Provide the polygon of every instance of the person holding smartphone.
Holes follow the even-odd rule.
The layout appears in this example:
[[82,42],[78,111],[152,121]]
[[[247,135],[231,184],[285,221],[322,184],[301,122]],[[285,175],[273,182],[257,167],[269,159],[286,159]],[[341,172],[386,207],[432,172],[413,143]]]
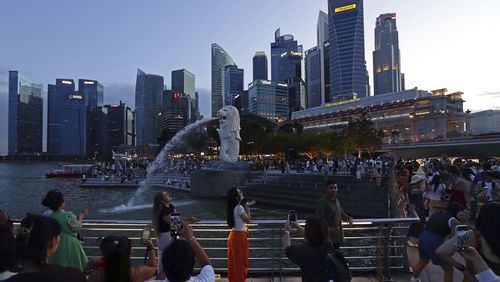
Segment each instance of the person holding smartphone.
[[247,275],[249,250],[248,239],[248,235],[245,224],[250,223],[250,212],[249,207],[255,204],[255,201],[246,202],[243,207],[241,204],[244,197],[242,192],[237,188],[233,188],[227,191],[226,199],[227,201],[227,223],[231,230],[228,239],[228,279],[232,282],[245,282]]
[[[473,264],[477,262],[474,258],[474,252],[478,253],[488,268],[496,275],[500,275],[500,203],[493,202],[487,204],[481,208],[479,215],[476,221],[476,229],[470,228],[467,240],[464,241],[460,236],[454,236],[439,247],[436,251],[440,258],[446,261],[451,265],[460,270],[467,269],[468,272],[475,275],[478,280],[482,281],[476,276],[487,268],[479,268]],[[461,253],[468,263],[465,266],[457,262],[452,256],[457,252]]]
[[[173,239],[172,233],[171,215],[178,212],[172,202],[173,198],[169,193],[163,191],[157,193],[154,198],[154,201],[152,211],[152,219],[153,227],[156,233],[158,245],[158,259],[161,260],[162,254],[164,249],[169,246],[169,245]],[[163,277],[164,275],[163,267],[161,261],[158,261],[157,266],[158,267],[157,272],[159,277]],[[194,217],[189,217],[184,219],[189,223],[194,223],[198,221],[198,219]]]

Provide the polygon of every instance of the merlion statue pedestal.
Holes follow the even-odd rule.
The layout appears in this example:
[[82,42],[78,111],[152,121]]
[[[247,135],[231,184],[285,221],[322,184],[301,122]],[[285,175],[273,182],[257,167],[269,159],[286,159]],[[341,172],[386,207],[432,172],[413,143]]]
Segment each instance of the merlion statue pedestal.
[[255,173],[250,171],[248,162],[238,161],[240,144],[241,139],[240,134],[240,119],[238,110],[233,106],[225,106],[216,113],[219,120],[219,127],[217,130],[220,139],[221,147],[219,155],[220,161],[211,162],[206,168],[196,171],[191,174],[191,195],[194,197],[218,197],[225,196],[226,192],[231,188],[242,184],[260,172]]

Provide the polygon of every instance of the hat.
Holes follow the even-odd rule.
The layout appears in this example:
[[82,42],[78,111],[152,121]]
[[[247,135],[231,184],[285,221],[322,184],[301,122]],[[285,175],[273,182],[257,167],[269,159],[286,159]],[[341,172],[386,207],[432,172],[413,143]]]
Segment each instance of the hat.
[[421,175],[417,174],[416,174],[412,176],[410,184],[414,184],[424,179]]

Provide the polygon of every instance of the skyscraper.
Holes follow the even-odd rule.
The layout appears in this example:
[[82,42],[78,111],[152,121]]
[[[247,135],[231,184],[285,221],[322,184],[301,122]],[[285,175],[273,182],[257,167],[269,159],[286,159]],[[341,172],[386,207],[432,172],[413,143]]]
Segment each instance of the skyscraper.
[[289,51],[281,55],[279,62],[279,67],[278,71],[280,80],[278,82],[287,84],[289,96],[288,95],[289,109],[290,116],[292,112],[304,109],[306,105],[305,93],[305,89],[304,82],[302,78],[302,53],[294,51]]
[[399,44],[398,39],[398,33],[396,23],[396,13],[381,14],[376,20],[375,35],[375,49],[373,52],[374,95],[394,92],[398,92],[402,90],[402,81]]
[[83,79],[79,79],[78,84],[78,94],[87,97],[87,139],[87,152],[90,157],[102,157],[109,152],[107,145],[107,109],[103,107],[103,85],[95,80]]
[[291,34],[281,35],[280,33],[280,29],[275,30],[275,42],[271,42],[271,73],[272,81],[282,82],[287,80],[288,76],[286,74],[280,73],[280,62],[283,54],[289,52],[294,51],[292,52],[302,53],[302,46],[298,46],[297,42]]
[[83,156],[87,154],[87,110],[88,98],[82,93],[75,91],[75,84],[73,79],[56,79],[56,85],[48,85],[48,112],[47,149],[50,154],[73,156]]
[[11,156],[22,154],[42,153],[43,102],[41,96],[43,88],[42,84],[38,84],[34,83],[22,75],[17,71],[9,71],[9,94],[8,99],[9,103],[8,114],[8,154]]
[[234,105],[234,99],[238,96],[242,95],[243,90],[244,78],[244,70],[239,68],[235,65],[229,65],[225,67],[225,73],[224,84],[225,82],[224,91],[225,91],[224,96],[224,105]]
[[175,92],[181,92],[189,96],[194,99],[195,97],[195,75],[189,71],[185,69],[179,69],[181,70],[176,70],[172,71],[171,76],[172,74],[172,91]]
[[330,69],[330,95],[332,100],[339,98],[339,96],[351,96],[355,94],[359,97],[367,97],[367,82],[366,65],[364,49],[364,31],[363,0],[328,0],[329,12],[329,35]]
[[95,80],[83,79],[79,79],[79,83],[78,90],[79,92],[87,97],[90,109],[93,109],[97,107],[102,107],[103,105],[103,85],[97,81]]
[[322,103],[322,91],[321,74],[322,76],[321,67],[321,60],[320,51],[318,47],[313,47],[305,52],[306,86],[307,108],[320,106]]
[[329,79],[330,81],[328,66],[329,66],[328,57],[328,49],[324,44],[329,41],[328,18],[328,14],[322,11],[319,11],[317,26],[317,47],[319,52],[320,72],[320,76],[321,92],[320,96],[321,100],[321,104],[330,101],[329,87],[327,89],[327,85],[329,86]]
[[227,52],[221,47],[218,44],[214,43],[211,46],[211,94],[212,102],[211,100],[212,117],[216,116],[219,109],[223,107],[224,102],[223,98],[224,94],[224,70],[225,66],[235,64],[233,60]]
[[133,126],[134,122],[134,117],[133,110],[121,101],[117,104],[106,105],[103,107],[107,108],[108,129],[107,132],[108,137],[107,138],[110,149],[113,149],[119,146],[124,146],[122,145],[130,146],[134,145],[135,134]]
[[285,84],[264,80],[256,80],[249,84],[248,93],[249,112],[254,113],[273,121],[277,122],[279,118],[288,119],[289,115],[288,100],[288,86]]
[[258,51],[260,52],[256,52],[253,58],[253,81],[259,79],[263,80],[267,80],[268,78],[268,62],[267,57],[264,51]]
[[162,76],[151,74],[147,74],[138,68],[137,72],[135,100],[136,112],[136,144],[141,145],[156,144],[158,140],[156,140],[158,128],[158,115],[160,114],[163,103],[164,78]]

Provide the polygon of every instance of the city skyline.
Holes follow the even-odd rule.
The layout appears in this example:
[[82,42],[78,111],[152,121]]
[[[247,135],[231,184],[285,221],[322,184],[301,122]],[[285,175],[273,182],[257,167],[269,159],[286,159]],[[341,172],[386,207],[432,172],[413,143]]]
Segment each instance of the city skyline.
[[[195,74],[200,95],[200,111],[206,116],[210,116],[210,43],[219,43],[245,71],[245,87],[251,82],[253,54],[257,51],[264,51],[270,55],[269,45],[273,40],[275,30],[280,27],[283,34],[292,34],[305,50],[316,46],[316,24],[319,10],[327,11],[327,1],[254,1],[247,3],[236,3],[227,0],[214,3],[200,3],[192,1],[133,3],[125,7],[117,1],[101,2],[91,1],[85,6],[75,6],[64,1],[41,3],[37,1],[2,1],[0,10],[10,12],[0,17],[0,34],[4,43],[0,49],[0,102],[3,122],[0,126],[0,155],[6,154],[7,126],[7,87],[9,70],[19,70],[35,82],[44,84],[44,104],[47,97],[47,85],[54,82],[56,78],[86,78],[100,81],[104,86],[104,102],[117,104],[121,100],[134,108],[135,71],[139,68],[164,76],[170,90],[169,71],[186,67]],[[500,86],[495,79],[495,69],[500,63],[500,59],[494,51],[500,40],[490,35],[498,33],[500,20],[494,16],[500,9],[500,3],[490,0],[472,8],[467,1],[404,1],[364,1],[365,56],[370,76],[370,84],[373,90],[372,58],[375,20],[378,15],[385,13],[397,13],[402,65],[406,74],[406,89],[417,86],[421,89],[430,90],[444,87],[465,92],[465,108],[475,111],[499,106]],[[180,30],[166,29],[188,13],[193,13],[201,24],[191,24]],[[95,15],[93,19],[74,20],[91,9]],[[232,11],[228,17],[218,18],[219,13],[225,15]],[[99,3],[97,11],[92,3]],[[154,37],[158,44],[150,44]],[[231,22],[231,28],[227,28],[227,22]],[[258,3],[259,9],[252,9]]]

